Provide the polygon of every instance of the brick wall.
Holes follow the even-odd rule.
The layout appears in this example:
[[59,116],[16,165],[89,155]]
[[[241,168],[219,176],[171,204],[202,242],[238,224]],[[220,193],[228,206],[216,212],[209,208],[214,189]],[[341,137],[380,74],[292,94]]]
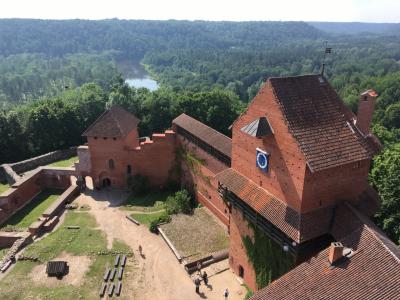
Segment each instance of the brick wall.
[[[152,139],[141,143],[138,147],[135,130],[125,138],[109,138],[105,139],[100,137],[96,139],[92,137],[88,138],[91,166],[91,171],[90,173],[93,178],[95,186],[101,187],[104,178],[110,178],[112,187],[121,188],[127,188],[128,166],[131,166],[131,175],[140,174],[149,178],[151,185],[163,185],[169,180],[171,171],[175,163],[175,133],[171,131],[167,131],[163,134],[153,134]],[[113,167],[111,168],[108,161],[113,160]]]
[[321,207],[326,206],[346,200],[349,201],[357,199],[362,192],[368,189],[368,175],[370,164],[369,159],[358,163],[354,163],[318,172],[312,173],[308,170],[307,170],[305,178],[302,205],[301,209],[304,213]]
[[231,214],[230,225],[230,236],[229,259],[229,263],[232,270],[239,276],[239,270],[240,266],[244,269],[244,273],[243,280],[253,291],[257,290],[256,275],[251,263],[248,259],[246,249],[243,243],[242,237],[248,236],[254,241],[254,234],[252,230],[248,225],[247,220],[243,216],[240,210],[232,208]]
[[180,147],[192,153],[197,158],[203,162],[201,165],[197,166],[198,170],[195,171],[188,166],[183,160],[182,163],[182,168],[183,174],[181,180],[184,185],[194,187],[194,193],[196,200],[209,209],[227,226],[229,223],[229,212],[226,205],[217,191],[218,186],[218,182],[215,178],[215,175],[229,167],[202,149],[184,138],[183,136],[177,135],[177,147]]
[[[295,140],[290,133],[286,125],[281,111],[275,99],[269,83],[267,83],[261,89],[259,93],[253,100],[249,106],[247,111],[240,116],[234,123],[232,133],[232,168],[239,172],[261,186],[296,210],[300,211],[301,207],[301,197],[303,193],[303,185],[306,168],[306,161]],[[243,133],[240,129],[261,116],[267,116],[268,119],[274,131],[273,135],[260,139],[255,138]],[[256,166],[256,149],[257,147],[270,153],[270,167],[267,173],[261,172]]]

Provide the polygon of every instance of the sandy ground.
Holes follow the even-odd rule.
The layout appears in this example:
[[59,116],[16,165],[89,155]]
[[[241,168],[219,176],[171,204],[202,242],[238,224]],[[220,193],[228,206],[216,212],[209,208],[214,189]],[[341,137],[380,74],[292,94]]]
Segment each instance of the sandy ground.
[[58,279],[54,277],[48,277],[46,273],[46,264],[42,264],[34,267],[29,276],[35,284],[42,285],[48,287],[52,287],[69,285],[80,286],[84,281],[83,279],[85,274],[88,270],[90,266],[91,262],[90,258],[86,256],[73,256],[67,253],[63,252],[61,255],[53,260],[58,260],[67,261],[69,266],[69,272],[62,279]]
[[[85,194],[81,194],[75,201],[78,205],[88,205],[92,208],[88,212],[95,216],[100,228],[107,234],[108,247],[111,248],[114,237],[123,241],[133,249],[137,258],[132,276],[134,289],[132,299],[151,300],[176,300],[199,299],[223,300],[223,292],[227,287],[230,292],[229,300],[243,300],[245,293],[245,288],[241,286],[237,280],[235,275],[229,270],[224,271],[216,275],[213,275],[216,271],[210,268],[207,272],[210,277],[209,283],[212,285],[212,289],[201,286],[201,295],[196,295],[193,281],[188,275],[181,264],[179,264],[172,252],[160,236],[151,233],[146,226],[138,226],[126,219],[126,213],[118,208],[119,204],[127,197],[127,194],[121,191],[109,190],[98,191],[88,190]],[[140,244],[143,248],[144,257],[140,257],[137,249]],[[225,261],[226,266],[218,269],[227,269],[227,264]]]

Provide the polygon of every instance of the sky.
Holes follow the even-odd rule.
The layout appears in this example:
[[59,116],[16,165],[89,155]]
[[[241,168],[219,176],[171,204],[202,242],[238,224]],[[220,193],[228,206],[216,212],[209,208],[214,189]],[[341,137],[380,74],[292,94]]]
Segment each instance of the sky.
[[111,18],[128,19],[139,19],[162,20],[172,19],[183,20],[220,20],[247,21],[252,20],[277,21],[338,21],[385,22],[396,23],[400,22],[400,0],[140,0],[17,0],[1,0],[0,18],[26,18],[49,19],[107,19]]

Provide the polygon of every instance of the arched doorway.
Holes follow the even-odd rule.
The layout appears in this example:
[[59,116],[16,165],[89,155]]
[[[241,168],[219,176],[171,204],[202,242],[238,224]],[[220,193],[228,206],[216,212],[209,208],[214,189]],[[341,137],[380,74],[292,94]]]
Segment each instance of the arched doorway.
[[111,181],[110,179],[106,177],[106,179],[105,177],[102,181],[102,185],[104,189],[105,188],[111,186]]

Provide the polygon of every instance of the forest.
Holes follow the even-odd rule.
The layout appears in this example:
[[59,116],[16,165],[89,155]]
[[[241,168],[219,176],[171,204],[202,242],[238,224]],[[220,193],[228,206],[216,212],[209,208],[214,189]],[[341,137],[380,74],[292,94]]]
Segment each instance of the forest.
[[[20,19],[2,19],[0,26],[0,163],[11,162],[82,143],[81,133],[107,107],[114,104],[123,106],[141,119],[140,134],[146,135],[169,128],[172,118],[184,112],[229,135],[228,127],[254,96],[267,77],[320,73],[326,43],[333,50],[326,58],[325,75],[351,110],[356,113],[359,93],[373,87],[379,94],[374,115],[373,130],[385,147],[374,160],[370,173],[370,182],[378,191],[382,200],[382,207],[375,219],[393,241],[400,243],[400,32],[396,24],[375,24],[280,22],[237,22],[108,20],[96,21],[74,20],[59,21]],[[152,92],[144,88],[134,89],[126,84],[118,69],[118,62],[128,60],[140,62],[162,87]]]

